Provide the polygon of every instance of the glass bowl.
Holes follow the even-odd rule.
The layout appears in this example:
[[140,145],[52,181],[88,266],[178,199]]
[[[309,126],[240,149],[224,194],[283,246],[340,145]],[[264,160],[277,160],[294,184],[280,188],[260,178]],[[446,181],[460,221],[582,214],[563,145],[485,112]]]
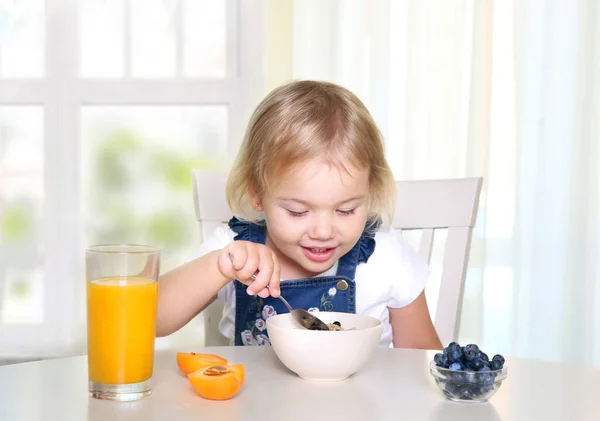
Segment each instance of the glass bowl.
[[435,361],[430,361],[430,372],[434,378],[437,385],[447,398],[453,401],[462,402],[485,402],[496,393],[507,376],[507,368],[506,366],[499,370],[491,371],[478,371],[452,370],[435,365]]

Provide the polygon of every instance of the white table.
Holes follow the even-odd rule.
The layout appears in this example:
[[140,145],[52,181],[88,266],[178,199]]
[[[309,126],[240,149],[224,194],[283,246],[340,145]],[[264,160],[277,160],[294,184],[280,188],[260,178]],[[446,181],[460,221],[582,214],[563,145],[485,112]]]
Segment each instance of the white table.
[[0,367],[0,420],[5,421],[109,421],[113,420],[148,421],[187,421],[284,420],[313,421],[392,420],[479,421],[518,420],[571,421],[600,419],[600,369],[515,359],[507,359],[508,377],[496,395],[484,404],[463,404],[447,401],[438,389],[428,371],[428,363],[435,352],[379,348],[367,367],[346,381],[335,383],[313,383],[302,380],[282,366],[270,347],[224,347],[197,349],[193,351],[216,353],[229,359],[231,363],[243,363],[246,367],[246,382],[240,394],[228,401],[208,401],[196,395],[186,378],[181,375],[176,365],[175,352],[161,352],[156,355],[153,395],[141,400],[127,403],[101,401],[87,396],[87,361],[85,356],[24,363]]

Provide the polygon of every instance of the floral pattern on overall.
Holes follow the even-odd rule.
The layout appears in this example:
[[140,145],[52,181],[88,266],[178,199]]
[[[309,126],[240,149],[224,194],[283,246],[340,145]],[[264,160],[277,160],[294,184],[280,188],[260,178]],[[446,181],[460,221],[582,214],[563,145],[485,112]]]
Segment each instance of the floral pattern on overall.
[[259,297],[255,297],[250,311],[254,313],[255,321],[249,321],[246,326],[246,329],[240,333],[242,341],[245,346],[270,346],[271,344],[266,332],[266,320],[271,317],[275,316],[277,313],[273,306],[264,304],[263,300]]
[[[326,294],[321,295],[320,304],[318,308],[319,311],[332,311],[334,310],[332,301],[333,297],[337,294],[337,290],[335,287],[331,287]],[[314,308],[313,306],[311,309]]]

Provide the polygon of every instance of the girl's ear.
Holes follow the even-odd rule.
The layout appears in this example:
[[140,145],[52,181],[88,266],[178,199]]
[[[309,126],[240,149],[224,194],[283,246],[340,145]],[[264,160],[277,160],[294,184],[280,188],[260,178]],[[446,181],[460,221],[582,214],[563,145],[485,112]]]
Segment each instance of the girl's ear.
[[251,205],[253,210],[258,212],[262,212],[263,210],[262,201],[260,196],[258,193],[256,188],[252,186],[250,186],[250,193]]
[[251,205],[254,210],[258,212],[262,212],[263,210],[262,202],[259,197],[258,195],[253,195],[251,201]]

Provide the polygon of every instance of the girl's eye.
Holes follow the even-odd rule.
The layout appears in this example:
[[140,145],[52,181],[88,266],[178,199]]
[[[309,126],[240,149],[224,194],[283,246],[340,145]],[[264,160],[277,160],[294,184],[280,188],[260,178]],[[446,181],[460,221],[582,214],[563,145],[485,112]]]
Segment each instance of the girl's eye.
[[286,210],[290,216],[295,217],[299,217],[303,216],[308,212],[306,211],[298,212],[287,209]]
[[344,210],[338,209],[337,212],[342,215],[346,216],[354,214],[356,208],[352,208],[354,209]]

